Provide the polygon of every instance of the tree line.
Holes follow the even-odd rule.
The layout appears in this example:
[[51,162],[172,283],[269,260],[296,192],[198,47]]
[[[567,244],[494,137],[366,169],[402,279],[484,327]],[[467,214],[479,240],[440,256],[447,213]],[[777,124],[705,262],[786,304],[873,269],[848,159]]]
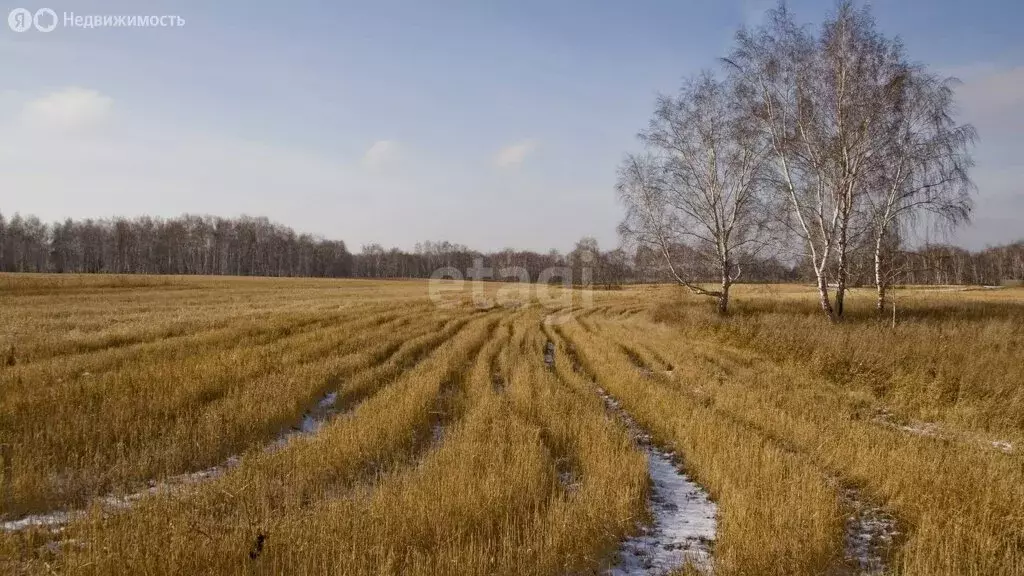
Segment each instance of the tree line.
[[[428,278],[445,268],[455,268],[468,278],[476,268],[486,269],[480,279],[517,280],[524,271],[530,281],[537,281],[545,270],[563,268],[572,282],[610,288],[629,283],[675,282],[659,251],[643,245],[630,252],[621,247],[603,251],[594,238],[584,237],[565,254],[553,249],[544,253],[509,248],[485,253],[446,241],[418,243],[411,252],[369,243],[352,255],[343,242],[300,233],[262,217],[223,218],[189,215],[167,219],[144,217],[43,223],[38,217],[15,215],[9,218],[0,213],[0,272],[85,273],[393,278]],[[996,284],[1008,280],[1024,281],[1024,241],[974,252],[946,245],[927,245],[917,250],[895,252],[893,266],[902,270],[901,282],[920,284]],[[738,259],[747,282],[803,282],[815,279],[810,261],[788,263],[771,254]],[[849,285],[871,284],[874,264],[868,251],[855,251],[849,267]],[[685,260],[697,262],[686,271],[694,283],[716,282],[719,271],[700,258],[695,249]],[[671,248],[675,253],[690,250],[683,245]]]
[[247,275],[254,276],[318,276],[343,277],[351,274],[354,262],[344,242],[326,240],[306,234],[297,234],[290,228],[270,222],[267,218],[244,217],[233,219],[187,215],[178,218],[162,219],[152,217],[73,220],[48,224],[33,216],[23,217],[17,213],[7,221],[0,213],[0,270],[8,272]]
[[[903,239],[919,226],[954,227],[967,221],[972,207],[971,152],[977,136],[973,127],[955,120],[954,79],[942,77],[908,58],[902,43],[879,32],[869,9],[844,0],[817,29],[799,23],[783,2],[767,13],[763,25],[738,31],[733,49],[718,67],[686,81],[677,94],[660,98],[648,127],[638,135],[645,151],[628,156],[621,167],[617,190],[627,212],[619,231],[626,240],[659,253],[671,279],[697,293],[717,298],[720,312],[727,311],[730,285],[744,276],[744,262],[768,252],[792,255],[814,274],[822,310],[831,320],[843,316],[844,298],[859,262],[870,258],[879,311],[884,307],[887,288],[904,277],[911,263],[902,252]],[[709,289],[695,283],[699,268],[715,267],[719,288]]]

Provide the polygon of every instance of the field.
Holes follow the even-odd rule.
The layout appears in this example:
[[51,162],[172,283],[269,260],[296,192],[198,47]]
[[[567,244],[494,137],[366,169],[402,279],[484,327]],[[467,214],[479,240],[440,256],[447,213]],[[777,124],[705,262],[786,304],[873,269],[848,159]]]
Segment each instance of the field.
[[0,574],[554,574],[708,572],[723,575],[1024,575],[1024,289],[976,290],[926,288],[897,290],[897,320],[874,317],[872,292],[853,290],[844,322],[831,326],[820,316],[812,288],[799,286],[738,286],[730,318],[717,318],[712,304],[671,287],[646,286],[604,291],[552,289],[551,299],[513,285],[485,284],[486,300],[452,284],[435,303],[426,282],[292,279],[0,275]]

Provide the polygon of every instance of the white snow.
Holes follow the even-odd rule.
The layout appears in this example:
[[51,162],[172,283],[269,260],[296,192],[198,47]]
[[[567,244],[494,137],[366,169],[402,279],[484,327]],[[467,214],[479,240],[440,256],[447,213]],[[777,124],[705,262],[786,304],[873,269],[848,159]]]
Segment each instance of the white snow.
[[846,519],[845,526],[846,533],[845,550],[845,557],[848,564],[857,568],[856,576],[883,576],[886,572],[885,556],[898,534],[895,519],[883,509],[866,501],[856,488],[848,487],[842,491],[843,502],[854,512]]
[[328,408],[333,407],[336,402],[338,397],[338,394],[335,390],[326,394],[318,403],[318,407],[324,409]]
[[619,563],[605,573],[610,576],[665,575],[677,570],[688,564],[708,575],[712,570],[711,546],[715,537],[717,508],[704,489],[679,470],[676,454],[656,449],[651,442],[651,438],[621,407],[619,403],[602,389],[598,389],[607,406],[621,418],[637,442],[647,452],[649,476],[653,485],[649,505],[653,521],[652,525],[643,527],[641,533],[622,542],[618,552]]
[[4,522],[0,523],[0,528],[4,531],[18,531],[34,527],[58,527],[68,522],[71,516],[70,513],[62,511],[49,512],[51,513],[27,516],[18,520]]
[[1010,441],[1002,440],[988,440],[973,434],[957,433],[944,429],[936,423],[913,421],[902,423],[896,415],[885,409],[881,409],[876,414],[872,421],[878,424],[897,429],[912,435],[935,438],[946,440],[955,440],[969,442],[977,442],[985,446],[1010,454],[1014,452],[1014,446]]
[[648,467],[653,486],[650,505],[654,521],[652,526],[639,535],[629,538],[620,545],[619,564],[606,573],[611,576],[656,575],[669,574],[688,563],[705,573],[710,573],[712,565],[711,547],[716,531],[716,505],[710,501],[706,492],[677,469],[670,455],[648,447]]
[[313,434],[325,420],[337,413],[335,407],[338,397],[337,392],[329,392],[319,401],[314,409],[303,414],[302,419],[298,425],[286,430],[279,435],[276,440],[267,447],[267,451],[273,451],[284,447],[292,436]]
[[[101,497],[97,500],[105,510],[115,511],[130,508],[133,503],[147,496],[176,490],[213,479],[220,476],[240,463],[240,457],[234,454],[222,463],[203,470],[175,475],[159,480],[150,480],[145,488],[126,495],[109,495]],[[338,398],[337,392],[329,392],[319,401],[315,409],[305,413],[299,425],[284,432],[264,449],[270,451],[283,447],[292,436],[310,434],[316,431],[325,420],[337,412],[334,408]],[[56,529],[85,514],[85,510],[65,511],[61,510],[26,516],[17,520],[0,522],[0,530],[10,532],[24,530],[33,527]]]
[[308,434],[315,432],[322,422],[329,416],[334,413],[333,408],[337,400],[338,395],[337,392],[330,392],[319,401],[315,410],[305,413],[297,431],[283,434],[281,438],[286,439],[295,433]]
[[1014,453],[1014,447],[1012,443],[1008,441],[992,441],[991,443],[993,447],[1003,452],[1008,453]]

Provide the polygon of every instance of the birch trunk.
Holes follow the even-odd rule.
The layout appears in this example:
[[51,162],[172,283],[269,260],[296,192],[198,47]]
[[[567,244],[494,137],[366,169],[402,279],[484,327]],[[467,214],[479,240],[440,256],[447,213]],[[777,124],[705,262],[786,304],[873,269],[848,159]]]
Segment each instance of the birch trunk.
[[826,274],[824,268],[820,269],[815,269],[817,278],[820,304],[822,309],[830,321],[834,320],[834,314],[829,294]]
[[719,314],[723,316],[727,314],[729,301],[729,291],[731,284],[730,272],[728,263],[726,263],[722,270],[721,290],[718,299],[718,303],[717,310]]
[[885,281],[882,268],[883,268],[882,253],[883,235],[879,234],[876,238],[874,258],[874,263],[875,281],[877,292],[876,310],[880,315],[884,312],[886,289]]

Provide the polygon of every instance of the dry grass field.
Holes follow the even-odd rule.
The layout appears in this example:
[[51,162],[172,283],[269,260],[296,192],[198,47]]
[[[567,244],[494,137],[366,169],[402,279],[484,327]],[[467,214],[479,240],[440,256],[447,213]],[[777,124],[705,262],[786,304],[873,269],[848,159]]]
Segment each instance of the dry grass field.
[[[488,295],[504,290],[503,305],[486,305],[468,291],[446,290],[444,306],[434,304],[423,281],[0,275],[0,574],[532,574],[662,574],[661,557],[677,555],[676,571],[739,575],[1024,575],[1024,290],[905,289],[897,291],[897,317],[875,318],[871,291],[852,291],[845,321],[831,326],[818,313],[813,289],[797,286],[738,286],[729,318],[715,316],[713,304],[669,287],[642,286],[610,291],[561,290],[555,302],[487,283]],[[680,506],[664,500],[685,477],[710,501],[711,518],[682,517],[681,522],[710,522],[713,534],[670,543],[667,524]],[[622,560],[623,542],[648,545],[634,564]],[[654,457],[670,458],[677,470],[655,474]]]

